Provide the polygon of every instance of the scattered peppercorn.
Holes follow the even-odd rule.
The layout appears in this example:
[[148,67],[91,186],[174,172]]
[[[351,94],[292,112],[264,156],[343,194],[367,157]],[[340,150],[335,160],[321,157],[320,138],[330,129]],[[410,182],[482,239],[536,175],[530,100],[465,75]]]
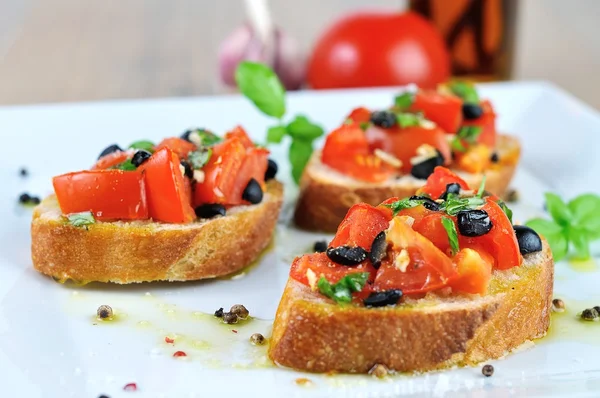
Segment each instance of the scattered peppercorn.
[[223,322],[227,324],[234,324],[238,323],[238,315],[234,313],[226,312],[224,314],[223,312],[222,318]]
[[29,173],[27,169],[23,167],[19,169],[19,175],[23,177],[27,177]]
[[137,391],[137,384],[135,383],[127,383],[123,388],[124,391]]
[[313,248],[315,252],[320,253],[325,252],[327,249],[328,244],[327,243],[325,240],[319,240],[321,241],[316,241],[314,244],[314,248]]
[[28,203],[30,199],[30,195],[27,193],[22,193],[19,197],[19,202],[23,204]]
[[33,196],[27,193],[23,193],[19,196],[18,200],[20,204],[27,205],[36,205],[40,203],[40,198],[35,196]]
[[378,378],[383,378],[387,376],[389,372],[387,367],[385,365],[381,364],[375,364],[369,371],[368,373]]
[[105,395],[101,395],[97,398],[111,398],[109,396]]
[[222,318],[224,313],[222,306],[221,308],[220,308],[214,312],[214,316],[220,318]]
[[597,320],[599,315],[598,311],[594,308],[589,308],[583,310],[580,316],[583,320],[588,321],[593,321]]
[[255,333],[250,336],[250,342],[254,345],[263,345],[265,342],[265,338],[262,334],[258,333]]
[[600,317],[600,306],[594,306],[593,308],[598,312],[598,313]]
[[230,313],[237,315],[238,318],[242,320],[246,319],[249,315],[249,311],[246,308],[246,307],[240,304],[234,304],[230,309]]
[[486,377],[490,377],[492,376],[494,372],[494,368],[492,365],[488,364],[487,364],[482,367],[482,374]]
[[29,203],[33,205],[37,205],[40,204],[41,201],[39,197],[33,196],[29,198],[31,199],[30,200]]
[[97,310],[97,314],[98,318],[103,319],[107,319],[113,317],[113,311],[111,307],[107,305],[100,305]]
[[509,189],[505,195],[505,202],[512,203],[517,202],[519,199],[519,194],[517,190],[515,189]]
[[173,355],[173,357],[187,357],[187,354],[185,352],[181,351],[176,351]]
[[565,311],[565,304],[563,300],[558,298],[556,298],[552,300],[552,310],[555,312],[561,312]]
[[497,163],[499,161],[499,157],[497,153],[495,151],[491,156],[490,161],[493,163]]

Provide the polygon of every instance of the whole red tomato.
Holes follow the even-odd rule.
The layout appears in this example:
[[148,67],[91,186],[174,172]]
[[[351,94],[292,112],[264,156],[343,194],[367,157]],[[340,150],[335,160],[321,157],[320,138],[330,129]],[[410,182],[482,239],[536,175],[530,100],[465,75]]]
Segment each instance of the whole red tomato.
[[450,75],[450,58],[442,37],[435,27],[422,17],[414,13],[362,13],[346,16],[333,25],[317,42],[308,66],[308,83],[315,89],[399,85],[414,83],[423,88],[434,88],[439,83],[447,81]]

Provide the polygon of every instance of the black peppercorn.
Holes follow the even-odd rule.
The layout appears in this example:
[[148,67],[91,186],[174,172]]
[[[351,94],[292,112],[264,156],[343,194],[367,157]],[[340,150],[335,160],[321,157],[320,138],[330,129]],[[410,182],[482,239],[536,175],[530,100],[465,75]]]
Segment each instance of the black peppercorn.
[[214,316],[220,318],[222,318],[224,313],[224,309],[222,307],[220,308],[214,312]]
[[492,365],[488,364],[487,364],[482,367],[482,374],[486,377],[490,377],[492,376],[494,372],[494,368]]

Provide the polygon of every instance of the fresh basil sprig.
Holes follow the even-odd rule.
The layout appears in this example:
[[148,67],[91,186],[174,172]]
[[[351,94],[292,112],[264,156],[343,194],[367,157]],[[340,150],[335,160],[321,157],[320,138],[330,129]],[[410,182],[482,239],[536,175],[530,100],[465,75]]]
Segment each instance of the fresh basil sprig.
[[421,199],[415,199],[405,198],[395,202],[383,205],[392,210],[394,216],[396,216],[400,211],[418,206],[423,204],[425,200]]
[[140,140],[132,143],[129,147],[131,149],[144,150],[149,152],[152,153],[154,152],[154,147],[155,147],[154,143],[148,140]]
[[591,193],[581,195],[566,203],[557,195],[552,193],[545,193],[547,211],[551,214],[552,220],[537,218],[527,221],[526,225],[543,235],[549,243],[555,260],[557,261],[563,258],[568,254],[570,245],[574,250],[575,258],[583,260],[590,258],[589,243],[600,238],[600,196]]
[[408,91],[398,95],[394,97],[394,103],[395,107],[401,110],[407,110],[414,103],[415,95],[414,93]]
[[452,219],[446,217],[442,217],[441,222],[448,236],[449,241],[451,250],[453,256],[457,254],[459,250],[458,233],[455,225]]
[[460,152],[464,152],[468,149],[463,145],[463,140],[469,144],[475,144],[477,141],[477,139],[482,132],[482,128],[479,126],[463,126],[459,131],[453,138],[450,144],[452,148],[456,151]]
[[364,272],[362,273],[352,273],[346,275],[333,285],[323,276],[321,276],[317,283],[317,287],[322,294],[330,298],[338,303],[350,303],[352,300],[352,293],[361,291],[366,283],[370,273]]
[[87,225],[94,224],[96,221],[93,215],[90,211],[86,211],[88,212],[73,213],[66,216],[70,224],[76,227],[80,227],[85,226],[87,229]]
[[410,113],[406,113],[400,112],[402,113],[396,113],[397,122],[400,127],[403,128],[414,126],[419,126],[424,119],[422,114]]
[[297,184],[305,167],[313,152],[313,142],[324,134],[322,127],[310,121],[306,116],[298,115],[288,124],[283,124],[282,119],[286,112],[285,91],[282,84],[273,70],[264,64],[246,61],[239,63],[235,73],[236,82],[241,92],[256,105],[259,110],[269,116],[279,119],[279,123],[267,130],[267,143],[281,143],[287,135],[291,140],[288,153],[293,178]]
[[461,81],[455,81],[448,84],[448,87],[452,93],[461,98],[462,98],[465,103],[479,104],[480,100],[479,96],[473,84]]
[[128,159],[114,166],[110,167],[110,169],[114,169],[126,171],[134,171],[136,170],[136,166],[132,163],[131,159]]

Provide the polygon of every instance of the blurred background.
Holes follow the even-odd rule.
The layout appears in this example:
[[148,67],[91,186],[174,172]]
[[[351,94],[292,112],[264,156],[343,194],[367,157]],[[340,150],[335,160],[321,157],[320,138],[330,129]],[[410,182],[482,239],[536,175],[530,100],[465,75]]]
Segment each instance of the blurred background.
[[[531,79],[552,81],[600,110],[600,89],[597,74],[600,69],[600,37],[597,18],[600,13],[600,0],[326,0],[306,0],[294,2],[283,0],[238,0],[216,1],[180,0],[138,0],[95,2],[75,0],[0,0],[0,104],[16,104],[218,94],[232,92],[233,67],[242,59],[260,60],[272,64],[288,88],[317,88],[393,85],[416,82],[429,87],[451,75],[478,80]],[[414,14],[402,14],[410,9]]]

